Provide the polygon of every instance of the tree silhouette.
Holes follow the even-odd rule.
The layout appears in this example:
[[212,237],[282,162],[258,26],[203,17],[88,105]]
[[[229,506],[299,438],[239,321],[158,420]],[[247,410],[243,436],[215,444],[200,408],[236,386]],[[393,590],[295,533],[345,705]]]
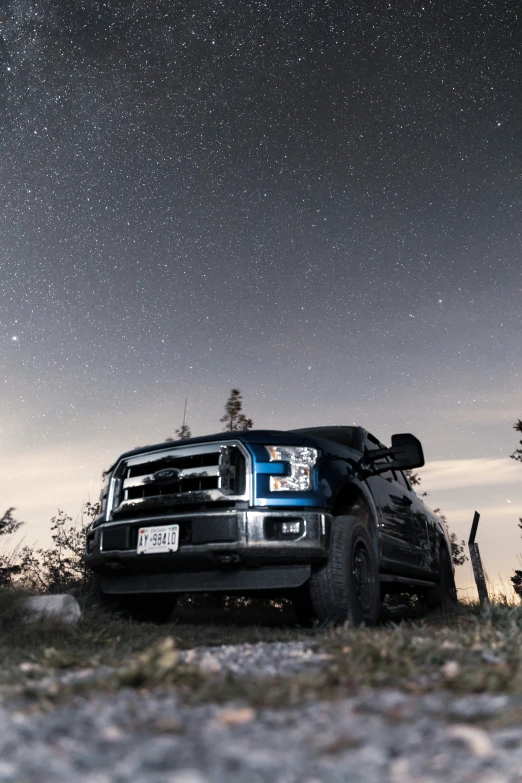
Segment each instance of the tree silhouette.
[[404,470],[405,475],[406,474],[409,481],[412,486],[416,486],[420,485],[421,481],[421,478],[415,473],[410,469],[408,469]]
[[[513,588],[516,594],[522,599],[522,570],[515,570],[514,575],[510,579],[513,585]],[[522,531],[522,518],[519,518],[518,526]]]
[[17,521],[13,518],[13,514],[14,508],[10,507],[4,514],[2,518],[0,518],[0,535],[9,535],[12,533],[17,531],[23,523]]
[[[510,457],[514,459],[522,462],[522,449],[518,448],[514,452]],[[522,420],[519,419],[515,424],[513,428],[519,432],[522,432]],[[522,439],[520,442],[520,446],[522,446]]]
[[178,428],[175,431],[176,438],[172,438],[170,437],[166,438],[166,441],[172,441],[176,439],[179,440],[183,440],[188,439],[192,437],[191,431],[189,426],[186,422],[187,399],[185,399],[184,411],[182,425]]
[[175,434],[178,440],[183,440],[188,439],[192,437],[191,432],[189,425],[183,423],[179,428],[175,430]]
[[[16,550],[9,555],[0,554],[0,586],[7,586],[12,584],[12,579],[15,574],[19,573],[20,567],[14,561],[18,552]],[[14,519],[13,514],[14,508],[10,507],[0,519],[0,535],[10,535],[18,530],[24,522],[19,522]]]
[[[515,570],[514,575],[510,578],[515,592],[518,596],[522,598],[522,570]],[[514,459],[522,462],[522,449],[518,448],[510,456]],[[519,419],[512,427],[517,431],[522,433],[522,420]],[[522,530],[522,518],[519,518],[518,527]],[[520,441],[520,446],[522,446],[522,441]]]
[[220,420],[224,425],[224,431],[250,430],[253,426],[253,421],[245,416],[242,412],[242,397],[241,392],[237,389],[232,389],[229,397],[225,405],[225,414]]
[[59,509],[57,516],[53,517],[50,524],[52,545],[46,549],[26,546],[21,549],[18,558],[21,586],[33,592],[56,593],[88,587],[92,579],[92,573],[85,563],[85,549],[86,535],[99,511],[99,504],[87,502],[76,520]]

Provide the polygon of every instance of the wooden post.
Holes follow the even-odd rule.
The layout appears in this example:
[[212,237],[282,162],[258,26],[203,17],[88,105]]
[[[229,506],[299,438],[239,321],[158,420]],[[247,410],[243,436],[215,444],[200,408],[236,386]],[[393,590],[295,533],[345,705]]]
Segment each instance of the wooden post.
[[480,602],[482,606],[489,603],[489,597],[483,568],[478,545],[475,541],[480,515],[476,510],[475,512],[468,542],[469,551]]

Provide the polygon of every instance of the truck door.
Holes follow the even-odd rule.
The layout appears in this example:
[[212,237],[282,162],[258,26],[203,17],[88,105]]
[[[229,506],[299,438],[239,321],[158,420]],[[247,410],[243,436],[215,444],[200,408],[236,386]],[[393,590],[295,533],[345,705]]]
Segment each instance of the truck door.
[[[425,527],[422,536],[415,503],[417,498],[403,477],[394,471],[390,470],[380,474],[368,477],[366,481],[377,505],[379,516],[379,532],[381,559],[381,567],[387,570],[413,575],[423,570],[423,561],[425,557],[425,542],[426,536]],[[386,448],[373,436],[367,433],[365,445],[368,450]]]
[[415,493],[407,478],[402,471],[393,471],[395,475],[395,480],[407,493],[407,497],[411,500],[412,528],[412,539],[413,545],[418,549],[418,561],[414,564],[425,573],[431,571],[431,550],[429,534],[429,522],[426,509],[421,499]]

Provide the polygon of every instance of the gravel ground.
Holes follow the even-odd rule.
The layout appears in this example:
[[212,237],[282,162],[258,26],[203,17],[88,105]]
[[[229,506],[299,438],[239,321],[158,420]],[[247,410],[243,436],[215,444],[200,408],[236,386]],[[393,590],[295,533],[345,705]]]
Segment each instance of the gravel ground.
[[[12,702],[5,692],[0,703],[0,783],[8,783],[189,783],[345,783],[349,782],[436,783],[449,780],[458,783],[522,783],[522,698],[485,695],[456,698],[445,692],[414,696],[396,691],[365,691],[351,699],[333,703],[315,702],[300,708],[255,710],[242,704],[184,706],[174,689],[141,691],[125,688],[116,693],[94,693],[41,712],[30,702]],[[184,654],[212,673],[218,667],[242,676],[295,672],[300,666],[320,665],[321,657],[303,642],[200,648]],[[504,727],[486,731],[481,725],[496,725]]]
[[181,657],[184,661],[198,664],[202,671],[209,673],[220,672],[240,677],[279,676],[289,676],[311,666],[321,665],[323,661],[328,659],[327,655],[313,648],[306,642],[260,642],[255,644],[224,645],[209,647],[203,646],[181,653]]

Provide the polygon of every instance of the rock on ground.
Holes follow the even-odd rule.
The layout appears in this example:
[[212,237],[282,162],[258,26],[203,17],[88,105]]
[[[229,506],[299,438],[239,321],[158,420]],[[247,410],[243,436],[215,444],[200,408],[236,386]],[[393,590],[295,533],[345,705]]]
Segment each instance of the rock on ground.
[[27,611],[27,621],[38,620],[47,617],[51,617],[65,623],[70,624],[76,623],[81,615],[81,610],[77,601],[72,595],[66,594],[58,594],[54,595],[46,595],[29,597],[25,600],[25,604]]

